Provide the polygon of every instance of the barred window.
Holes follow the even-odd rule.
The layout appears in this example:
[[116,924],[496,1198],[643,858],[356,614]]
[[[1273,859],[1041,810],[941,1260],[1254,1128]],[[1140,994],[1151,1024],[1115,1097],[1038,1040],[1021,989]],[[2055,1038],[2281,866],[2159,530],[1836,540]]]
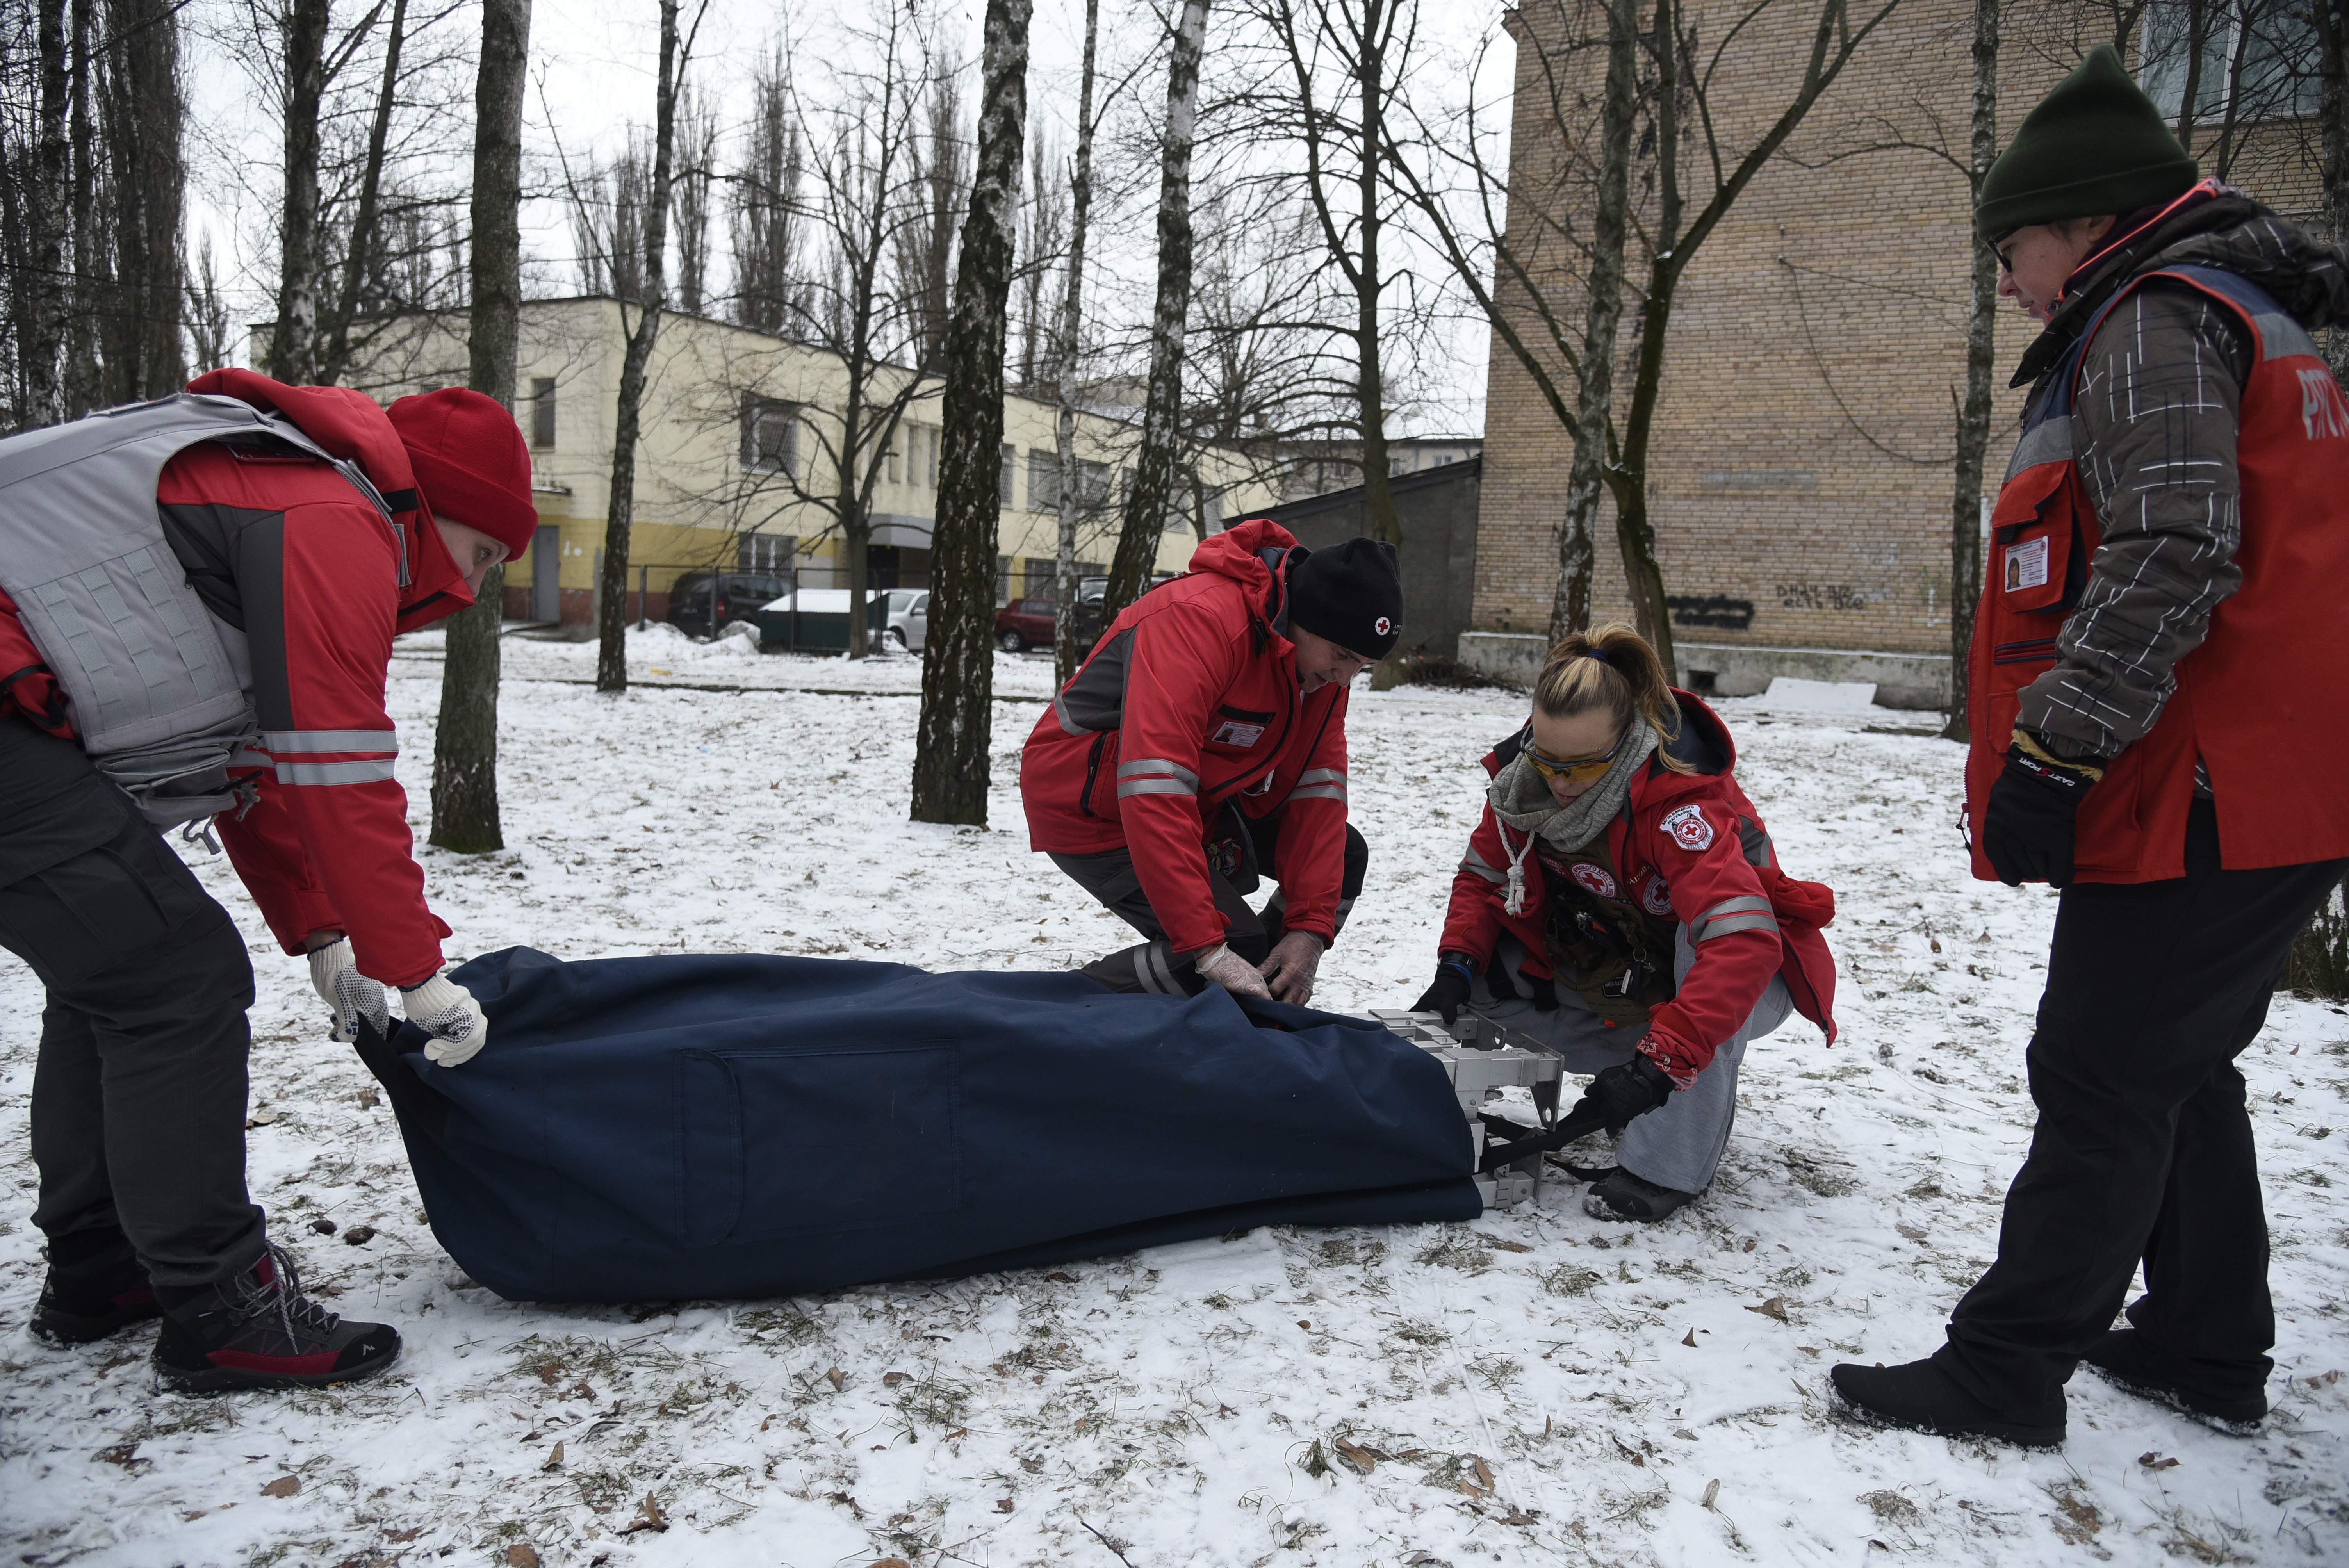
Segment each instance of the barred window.
[[552,449],[556,445],[556,381],[550,377],[534,377],[532,382],[531,445],[536,448]]
[[1030,449],[1028,457],[1030,510],[1040,511],[1057,511],[1061,504],[1061,486],[1058,456],[1056,451]]
[[1012,508],[1015,500],[1017,452],[1013,445],[1007,442],[1000,446],[999,478],[999,499],[1000,507]]
[[799,411],[795,406],[779,400],[746,394],[743,398],[741,418],[740,466],[751,471],[787,473],[795,472]]
[[798,541],[796,536],[753,533],[738,538],[738,569],[744,572],[780,574],[791,570],[796,558]]

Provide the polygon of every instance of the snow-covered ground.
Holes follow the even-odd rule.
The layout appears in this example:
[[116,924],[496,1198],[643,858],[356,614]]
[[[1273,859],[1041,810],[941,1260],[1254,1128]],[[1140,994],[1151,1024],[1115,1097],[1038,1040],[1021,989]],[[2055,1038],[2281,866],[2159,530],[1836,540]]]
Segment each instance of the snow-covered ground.
[[[274,952],[222,861],[200,866],[256,950],[251,1182],[317,1290],[346,1314],[398,1322],[407,1354],[385,1378],[345,1391],[191,1401],[150,1389],[144,1335],[57,1354],[23,1332],[40,1279],[26,1128],[40,993],[22,966],[0,959],[0,1138],[15,1194],[0,1216],[0,1534],[23,1563],[581,1564],[1349,1564],[1815,1563],[2349,1562],[2349,1181],[2330,1130],[2349,1128],[2349,1017],[2283,997],[2247,1057],[2270,1197],[2281,1340],[2267,1435],[2225,1439],[2079,1376],[2061,1455],[1880,1432],[1838,1417],[1825,1376],[1835,1359],[1905,1360],[1936,1346],[1946,1310],[1993,1252],[2002,1193],[2029,1136],[2020,1058],[2041,976],[2052,899],[1967,880],[1952,825],[1960,753],[1904,714],[1724,703],[1785,863],[1837,887],[1844,1043],[1831,1051],[1798,1019],[1749,1057],[1743,1113],[1715,1190],[1658,1230],[1593,1222],[1563,1183],[1541,1205],[1447,1228],[1266,1232],[1052,1269],[767,1302],[615,1309],[509,1305],[463,1278],[424,1228],[391,1118],[350,1053],[326,1041],[302,965]],[[1015,756],[1050,687],[1042,660],[999,659],[992,827],[955,830],[905,821],[919,662],[771,657],[655,634],[636,639],[638,688],[615,700],[592,692],[593,647],[508,642],[502,784],[510,851],[475,860],[423,851],[452,957],[523,943],[563,955],[769,950],[979,968],[1071,966],[1126,940],[1123,930],[1025,850]],[[1322,966],[1324,1006],[1408,1004],[1428,979],[1449,876],[1478,805],[1477,755],[1518,719],[1520,698],[1407,690],[1355,698],[1351,804],[1374,855],[1355,922]],[[439,683],[437,646],[406,639],[390,684],[420,830]]]

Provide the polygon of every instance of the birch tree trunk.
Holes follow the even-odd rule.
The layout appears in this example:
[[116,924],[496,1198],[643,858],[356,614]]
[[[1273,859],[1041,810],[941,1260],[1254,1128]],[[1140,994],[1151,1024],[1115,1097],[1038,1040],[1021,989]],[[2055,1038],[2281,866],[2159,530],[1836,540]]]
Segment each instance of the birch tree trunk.
[[[1973,238],[1965,392],[1957,420],[1950,586],[1951,672],[1950,710],[1943,736],[1961,742],[1968,738],[1971,654],[1974,619],[1982,581],[1982,521],[1986,456],[1992,407],[1998,264],[1990,246]],[[1972,49],[1973,85],[1969,170],[1971,197],[1979,201],[1983,181],[1997,153],[1996,129],[1999,0],[1976,0]]]
[[1189,208],[1190,164],[1195,130],[1198,78],[1209,0],[1184,0],[1170,54],[1157,232],[1159,247],[1157,288],[1142,436],[1102,613],[1104,626],[1145,590],[1154,563],[1174,483],[1185,335],[1191,287],[1192,234]]
[[1058,411],[1057,447],[1060,483],[1055,571],[1055,686],[1064,686],[1074,676],[1084,653],[1077,645],[1077,528],[1081,488],[1075,456],[1076,412],[1073,400],[1081,340],[1081,303],[1092,190],[1093,104],[1095,92],[1100,0],[1086,0],[1085,36],[1081,67],[1077,135],[1071,186],[1072,215],[1068,268],[1060,319],[1056,356]]
[[71,0],[70,159],[71,162],[71,278],[67,297],[71,301],[62,342],[61,400],[64,418],[78,418],[105,404],[98,328],[102,290],[97,138],[91,100],[97,69],[94,51],[98,38],[95,0]]
[[1608,0],[1608,57],[1601,107],[1599,166],[1579,389],[1564,517],[1559,534],[1559,568],[1548,634],[1552,642],[1589,626],[1594,542],[1612,414],[1612,375],[1621,309],[1628,215],[1628,171],[1637,98],[1636,0]]
[[65,0],[41,0],[37,20],[38,97],[34,187],[28,214],[32,309],[26,313],[30,330],[20,347],[20,368],[25,397],[18,421],[26,428],[56,422],[63,414],[59,372],[68,291],[66,279],[69,162],[69,68]]
[[[376,243],[380,186],[391,117],[399,80],[399,63],[405,34],[407,0],[393,0],[384,67],[362,170],[360,188],[326,346],[317,378],[324,384],[338,384],[348,366],[350,326],[358,311]],[[483,57],[477,74],[477,113],[481,74],[490,69],[487,35],[492,23],[485,14]],[[489,130],[477,120],[476,162],[478,167],[482,139]],[[511,386],[505,398],[511,407]]]
[[1026,77],[1032,0],[988,0],[985,14],[977,157],[947,338],[939,502],[935,527],[930,606],[912,790],[912,819],[922,822],[986,824],[989,779],[995,565],[1000,506],[999,459],[1004,428],[1004,362],[1013,244],[1011,228],[1026,134]]
[[[664,305],[667,228],[673,177],[673,148],[678,78],[681,72],[678,0],[660,0],[660,38],[652,184],[641,211],[644,284],[637,325],[628,335],[618,390],[613,461],[598,603],[599,638],[596,686],[599,691],[614,693],[626,690],[626,608],[636,458],[644,389]],[[625,323],[626,304],[618,306]]]
[[285,20],[284,186],[280,219],[281,272],[267,374],[288,384],[308,383],[315,376],[316,269],[319,205],[319,121],[325,85],[325,45],[330,20],[329,0],[292,0]]
[[[527,77],[531,0],[484,0],[481,45],[475,95],[476,131],[471,203],[471,304],[468,386],[512,408],[519,369],[521,136]],[[503,849],[497,779],[498,717],[504,568],[501,564],[486,573],[477,604],[449,618],[434,762],[429,841],[462,853],[487,852]],[[554,562],[537,561],[533,571],[555,570]]]

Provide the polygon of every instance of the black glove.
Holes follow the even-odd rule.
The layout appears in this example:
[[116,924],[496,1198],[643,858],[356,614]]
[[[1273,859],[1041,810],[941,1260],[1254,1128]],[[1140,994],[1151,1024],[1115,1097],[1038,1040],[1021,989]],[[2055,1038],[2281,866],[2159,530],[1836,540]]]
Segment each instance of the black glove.
[[1559,1004],[1554,981],[1552,977],[1526,975],[1526,980],[1536,1011],[1545,1013],[1556,1011]]
[[1607,1131],[1619,1137],[1632,1119],[1665,1105],[1675,1088],[1672,1078],[1644,1054],[1635,1053],[1630,1061],[1607,1068],[1597,1075],[1570,1115],[1578,1118],[1593,1111],[1602,1115]]
[[2065,764],[2028,748],[2019,733],[2002,773],[1992,785],[1984,813],[1982,848],[2001,881],[2013,887],[2033,880],[2063,889],[2074,879],[2076,812],[2086,791],[2102,777],[2099,769]]
[[1447,1026],[1453,1024],[1470,995],[1472,983],[1471,970],[1447,958],[1440,965],[1433,982],[1412,1006],[1414,1012],[1438,1012]]

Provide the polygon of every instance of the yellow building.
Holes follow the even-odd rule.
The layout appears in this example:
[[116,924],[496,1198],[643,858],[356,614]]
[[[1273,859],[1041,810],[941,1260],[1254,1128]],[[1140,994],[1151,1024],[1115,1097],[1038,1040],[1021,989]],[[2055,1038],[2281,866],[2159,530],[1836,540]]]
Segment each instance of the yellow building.
[[[664,618],[678,578],[719,569],[780,578],[793,572],[811,589],[848,586],[843,542],[830,503],[840,489],[835,461],[847,373],[833,354],[716,319],[667,314],[661,323],[645,393],[631,542],[629,614]],[[507,568],[507,615],[589,627],[605,531],[615,423],[626,335],[637,313],[609,297],[526,301],[522,316],[516,414],[530,445],[541,525],[534,547]],[[926,587],[938,476],[941,381],[887,366],[867,402],[905,401],[870,494],[869,588]],[[1058,530],[1057,409],[1049,401],[1006,397],[997,598],[1049,594]],[[387,325],[354,364],[350,383],[381,399],[464,381],[466,317],[454,311]],[[1123,485],[1139,438],[1132,419],[1081,411],[1075,433],[1079,481],[1085,500],[1077,553],[1086,572],[1099,572],[1113,552]],[[1196,481],[1159,545],[1158,569],[1180,573],[1200,535],[1272,505],[1273,487],[1244,454],[1216,449],[1194,460]]]

